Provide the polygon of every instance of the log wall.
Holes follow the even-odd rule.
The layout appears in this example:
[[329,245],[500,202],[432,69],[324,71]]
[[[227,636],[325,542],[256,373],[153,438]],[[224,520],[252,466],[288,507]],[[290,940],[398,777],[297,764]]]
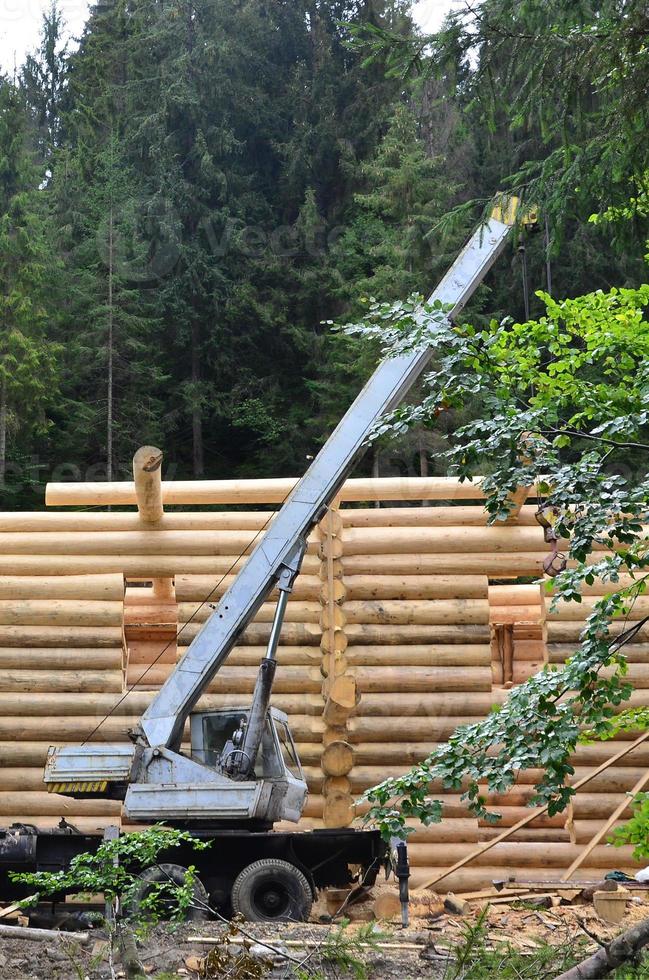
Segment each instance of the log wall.
[[[282,631],[274,704],[288,711],[311,792],[302,826],[347,826],[358,812],[353,800],[366,788],[422,759],[460,724],[478,721],[507,696],[507,691],[547,663],[561,664],[572,652],[592,596],[580,605],[550,610],[549,599],[538,584],[515,584],[516,577],[539,575],[548,549],[529,503],[508,524],[487,528],[478,485],[435,479],[350,481],[312,536]],[[290,487],[290,480],[159,485],[165,510],[115,511],[51,511],[35,514],[0,514],[0,822],[56,823],[61,815],[85,829],[98,828],[120,816],[114,802],[66,800],[41,791],[42,766],[49,743],[123,739],[199,629],[243,562]],[[649,749],[643,747],[585,787],[568,814],[541,818],[443,882],[455,891],[478,888],[506,872],[558,876],[573,860],[649,763]],[[498,831],[470,817],[459,795],[430,787],[445,800],[445,821],[410,838],[415,883],[455,862]],[[274,611],[272,602],[265,604],[201,703],[206,706],[245,704],[251,693]],[[48,487],[48,503],[60,506],[133,506],[138,502],[135,483]],[[635,703],[649,703],[649,633],[629,649]],[[535,773],[523,773],[513,791],[494,801],[503,814],[499,830],[523,817]],[[592,878],[595,868],[635,867],[628,851],[597,846],[579,873]],[[619,742],[580,748],[575,760],[577,777],[611,756]],[[174,503],[203,509],[172,511]],[[122,703],[124,683],[132,692]]]

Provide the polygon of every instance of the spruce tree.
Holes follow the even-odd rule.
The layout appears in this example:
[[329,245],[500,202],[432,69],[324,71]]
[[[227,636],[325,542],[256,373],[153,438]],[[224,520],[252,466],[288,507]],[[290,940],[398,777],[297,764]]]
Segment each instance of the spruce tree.
[[32,435],[45,433],[49,425],[48,410],[56,393],[59,351],[49,338],[55,316],[53,305],[56,258],[52,254],[52,236],[46,208],[46,194],[38,187],[42,176],[35,164],[27,139],[29,125],[26,105],[21,94],[9,80],[0,78],[0,454],[0,488],[6,493],[5,479],[11,438],[15,437],[25,450]]

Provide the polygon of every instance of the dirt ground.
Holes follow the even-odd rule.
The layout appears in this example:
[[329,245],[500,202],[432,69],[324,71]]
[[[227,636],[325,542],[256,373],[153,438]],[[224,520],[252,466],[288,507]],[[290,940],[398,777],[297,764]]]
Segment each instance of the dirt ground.
[[[133,950],[146,975],[162,980],[230,976],[239,980],[253,980],[258,977],[287,978],[312,974],[340,978],[354,975],[353,969],[345,969],[345,955],[365,961],[367,978],[443,980],[451,951],[464,943],[467,931],[477,920],[482,908],[478,904],[462,916],[440,912],[440,903],[433,895],[424,906],[415,904],[410,928],[404,931],[397,922],[389,924],[353,921],[341,931],[338,923],[322,923],[265,925],[245,923],[231,926],[214,922],[162,924],[137,937]],[[649,915],[649,901],[634,899],[628,902],[626,915],[619,925],[611,926],[599,919],[592,905],[568,905],[552,908],[517,907],[514,900],[509,904],[490,906],[484,914],[482,948],[498,952],[506,947],[528,958],[546,946],[578,948],[581,958]],[[116,950],[111,970],[107,935],[104,929],[93,929],[84,943],[74,932],[44,942],[26,940],[16,926],[16,938],[0,937],[0,977],[4,980],[103,980],[126,977],[126,966]],[[361,920],[370,918],[369,907],[356,912]],[[381,932],[368,943],[368,930]]]
[[[224,947],[233,954],[233,960],[211,974],[215,977],[228,975],[244,978],[259,976],[274,978],[291,978],[301,963],[332,977],[349,976],[337,963],[320,963],[319,948],[326,945],[336,927],[318,924],[267,926],[249,924],[243,928],[255,943],[248,947],[242,935]],[[53,942],[29,942],[20,938],[0,940],[0,977],[6,980],[108,980],[111,976],[105,931],[94,931],[89,942],[81,944],[74,933]],[[227,927],[211,922],[176,926],[158,925],[145,937],[137,941],[137,955],[146,975],[163,980],[199,978],[202,960],[211,950],[224,948],[220,945],[194,941],[194,937],[222,939],[229,933]],[[358,953],[368,966],[368,976],[396,980],[401,978],[420,977],[424,980],[438,980],[443,976],[439,962],[425,962],[420,955],[428,943],[428,935],[419,930],[399,930],[398,935],[390,934],[385,941],[393,948],[376,950],[364,949]],[[124,965],[117,959],[114,965],[115,977],[125,977]],[[241,963],[238,974],[233,965],[248,949],[254,954]],[[280,953],[262,947],[265,942]],[[404,942],[417,948],[403,947]],[[353,933],[359,926],[350,926]],[[261,972],[255,972],[257,963]]]

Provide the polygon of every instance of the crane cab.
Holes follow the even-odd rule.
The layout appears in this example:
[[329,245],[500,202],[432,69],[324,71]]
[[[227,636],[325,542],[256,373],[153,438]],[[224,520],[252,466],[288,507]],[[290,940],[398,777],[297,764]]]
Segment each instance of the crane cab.
[[[243,738],[250,714],[250,708],[230,708],[218,710],[208,710],[195,712],[190,716],[191,754],[192,759],[227,775],[233,762],[242,751]],[[268,712],[260,749],[254,769],[254,779],[285,779],[304,783],[304,776],[285,713],[272,708]]]

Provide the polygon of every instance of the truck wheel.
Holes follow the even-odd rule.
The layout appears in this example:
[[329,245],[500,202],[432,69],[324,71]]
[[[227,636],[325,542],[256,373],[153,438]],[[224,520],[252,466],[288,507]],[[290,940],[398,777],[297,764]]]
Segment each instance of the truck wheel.
[[[163,884],[171,882],[179,886],[184,885],[187,869],[181,866],[173,864],[161,864],[145,870],[140,876],[141,882],[126,910],[129,917],[134,918],[138,917],[147,918],[147,909],[142,907],[143,900],[147,898],[153,884]],[[209,896],[202,882],[196,877],[193,884],[193,899],[195,904],[185,910],[184,917],[185,921],[206,921],[209,917]],[[162,896],[160,902],[160,909],[163,915],[167,912],[170,918],[174,913],[175,908],[173,903]]]
[[313,898],[310,884],[304,874],[295,866],[285,861],[277,859],[263,859],[250,864],[239,874],[234,883],[231,897],[232,907],[235,914],[241,914],[246,920],[256,922],[289,920],[296,921],[307,921],[312,908]]

